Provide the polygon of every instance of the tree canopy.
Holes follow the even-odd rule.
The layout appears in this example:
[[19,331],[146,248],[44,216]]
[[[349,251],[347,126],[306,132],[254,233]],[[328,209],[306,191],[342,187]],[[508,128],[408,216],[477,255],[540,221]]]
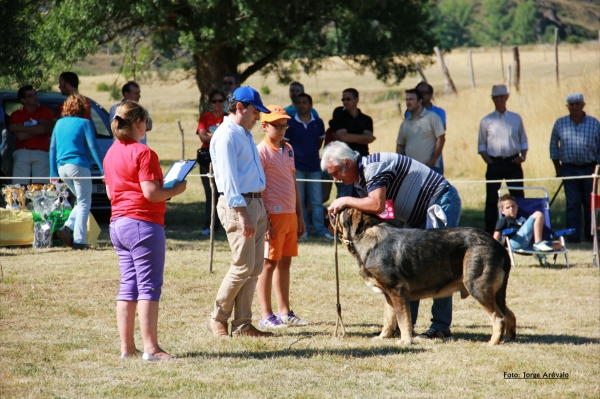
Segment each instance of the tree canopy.
[[435,43],[431,28],[430,3],[426,0],[308,0],[289,2],[273,0],[139,0],[132,2],[117,0],[51,0],[39,15],[40,25],[30,36],[43,51],[42,65],[58,70],[98,51],[100,45],[109,44],[120,38],[132,38],[127,44],[129,52],[144,45],[162,58],[187,60],[184,66],[195,78],[201,94],[205,96],[213,87],[219,87],[223,75],[231,72],[238,73],[242,82],[258,71],[275,72],[282,83],[290,82],[290,60],[297,62],[307,73],[317,70],[325,59],[332,56],[339,56],[360,72],[372,70],[381,81],[399,83],[407,74],[414,73],[418,64],[425,66],[432,62],[430,56]]

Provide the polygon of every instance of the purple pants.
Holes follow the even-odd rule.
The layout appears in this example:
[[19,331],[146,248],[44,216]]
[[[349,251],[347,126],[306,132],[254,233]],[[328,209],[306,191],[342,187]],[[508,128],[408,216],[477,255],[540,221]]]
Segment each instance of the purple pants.
[[121,274],[120,287],[117,300],[130,301],[147,300],[160,301],[166,252],[166,239],[164,227],[158,224],[121,216],[110,223],[110,237],[118,255]]

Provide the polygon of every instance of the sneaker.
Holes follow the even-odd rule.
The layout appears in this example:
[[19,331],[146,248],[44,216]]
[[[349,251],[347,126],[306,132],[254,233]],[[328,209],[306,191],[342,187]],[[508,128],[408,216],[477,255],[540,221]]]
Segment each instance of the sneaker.
[[199,233],[204,236],[209,236],[210,234],[210,228],[207,228],[203,230]]
[[298,326],[305,326],[309,324],[309,323],[304,320],[301,319],[296,316],[293,311],[289,311],[291,312],[286,315],[282,316],[278,315],[278,319],[287,326],[287,325]]
[[287,328],[288,326],[289,325],[283,323],[282,320],[273,314],[270,314],[264,321],[261,317],[261,320],[259,322],[259,326],[263,328]]
[[324,237],[328,239],[333,240],[334,238],[334,236],[328,232],[326,233],[321,237]]
[[547,245],[545,241],[540,241],[540,242],[533,244],[533,249],[537,251],[548,252],[554,251],[553,250],[553,248]]
[[66,226],[62,226],[56,233],[58,237],[63,243],[66,247],[72,248],[73,246],[73,230]]
[[255,328],[251,323],[241,328],[233,330],[231,335],[235,338],[238,337],[270,337],[274,335],[272,332],[267,332],[261,331]]
[[545,255],[537,254],[533,254],[533,258],[539,262],[540,266],[549,267],[550,265]]
[[428,329],[425,333],[417,335],[415,339],[425,340],[440,339],[444,341],[446,340],[453,339],[453,336],[450,330],[445,331],[433,329],[433,328]]

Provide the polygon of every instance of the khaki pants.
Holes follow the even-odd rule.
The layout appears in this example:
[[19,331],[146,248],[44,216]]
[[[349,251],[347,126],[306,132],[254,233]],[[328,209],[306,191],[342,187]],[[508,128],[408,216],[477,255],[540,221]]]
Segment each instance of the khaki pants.
[[251,237],[243,237],[242,231],[237,212],[233,209],[228,208],[225,198],[221,196],[218,201],[217,210],[221,223],[226,232],[231,249],[233,260],[228,271],[223,280],[217,294],[212,318],[226,324],[233,310],[232,329],[239,329],[252,323],[252,313],[251,309],[257,280],[263,268],[264,256],[264,239],[267,223],[267,215],[261,199],[246,199],[248,214],[256,229],[255,235]]
[[[49,177],[50,173],[49,156],[49,152],[39,150],[19,149],[13,153],[13,176],[18,177],[26,177],[33,176],[33,183],[49,183],[49,179],[41,179],[38,177]],[[23,185],[31,184],[32,180],[26,179],[13,179],[11,183]]]

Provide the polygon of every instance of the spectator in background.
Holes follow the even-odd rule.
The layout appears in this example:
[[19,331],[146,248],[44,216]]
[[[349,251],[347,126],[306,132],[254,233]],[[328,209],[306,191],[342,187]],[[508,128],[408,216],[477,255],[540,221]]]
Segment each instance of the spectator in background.
[[441,174],[439,160],[445,141],[445,134],[441,119],[434,113],[422,106],[422,95],[420,91],[415,89],[406,90],[406,105],[409,112],[410,116],[402,122],[397,138],[397,147],[396,152],[409,157],[424,164],[436,172]]
[[[298,112],[296,101],[297,97],[304,92],[304,87],[300,82],[295,81],[290,84],[289,89],[289,96],[292,104],[284,108],[286,112],[291,118],[294,118]],[[312,106],[310,112],[314,118],[318,118],[319,116],[316,110]]]
[[225,276],[217,293],[213,311],[210,316],[207,327],[214,337],[226,337],[228,333],[228,320],[234,311],[231,336],[236,337],[248,336],[255,337],[271,337],[272,333],[260,331],[252,325],[252,303],[258,277],[263,269],[264,240],[268,222],[268,216],[264,207],[261,193],[266,185],[266,180],[257,149],[250,131],[254,125],[260,118],[260,112],[271,113],[262,103],[259,92],[248,86],[244,86],[237,89],[231,96],[228,104],[230,113],[216,131],[210,145],[210,153],[215,172],[215,181],[218,189],[222,194],[219,198],[217,209],[221,223],[226,232],[231,249],[233,260]]
[[225,101],[224,110],[225,114],[229,114],[228,107],[228,97],[239,87],[240,83],[239,76],[233,73],[229,73],[224,76],[222,80],[222,90],[225,95]]
[[[324,124],[322,120],[311,113],[312,107],[312,97],[305,93],[300,93],[296,98],[297,114],[288,121],[288,129],[285,137],[292,146],[295,154],[296,179],[321,180],[319,151],[323,143],[325,136]],[[323,210],[322,203],[323,195],[321,182],[312,183],[299,180],[298,184],[306,232],[303,236],[307,235],[310,230],[310,224],[306,210],[306,204],[310,204],[313,224],[319,236],[334,239],[323,223]]]
[[[209,93],[209,99],[212,110],[201,115],[196,132],[202,144],[201,148],[198,151],[197,159],[200,166],[200,174],[208,174],[211,162],[209,150],[210,143],[214,133],[223,121],[225,113],[224,112],[225,95],[221,90],[215,89]],[[205,194],[206,199],[205,204],[205,220],[202,229],[201,234],[205,236],[210,235],[211,211],[217,205],[212,203],[212,191],[209,178],[204,175],[201,179]],[[215,193],[217,201],[219,193]],[[216,221],[218,224],[218,215]]]
[[[59,84],[58,88],[61,93],[66,96],[74,94],[79,94],[78,89],[79,84],[79,80],[78,75],[73,72],[63,72],[59,78]],[[84,117],[87,119],[91,120],[91,104],[89,99],[85,98],[87,105],[87,111]],[[55,115],[54,120],[58,120],[62,115],[63,105],[61,104],[58,109]]]
[[[334,110],[332,122],[332,126],[335,131],[335,139],[345,143],[354,151],[358,151],[361,156],[365,156],[369,154],[368,144],[372,143],[376,139],[373,133],[373,121],[371,117],[362,113],[358,107],[359,99],[359,94],[357,89],[349,88],[343,91],[342,98],[343,108],[341,112]],[[353,188],[352,184],[338,184],[338,197],[353,196]]]
[[[48,108],[40,106],[37,91],[29,84],[18,89],[18,99],[24,106],[10,114],[8,130],[16,137],[16,145],[13,157],[13,177],[34,177],[33,182],[48,183],[48,179],[41,179],[41,177],[49,177],[50,173],[49,157],[50,137],[52,130],[52,111]],[[32,180],[26,179],[12,179],[13,184],[20,184],[25,185],[30,184]]]
[[[522,163],[525,161],[528,148],[527,136],[520,115],[506,110],[506,103],[509,97],[508,91],[505,85],[497,85],[492,88],[492,99],[496,110],[483,118],[480,123],[478,142],[478,151],[487,165],[486,180],[523,179]],[[502,183],[486,183],[485,229],[488,233],[493,234],[498,216],[497,203],[498,191]],[[510,194],[514,197],[524,197],[523,190],[511,190]],[[522,187],[524,182],[512,182],[508,185]]]
[[[421,93],[423,97],[422,106],[427,110],[434,113],[439,116],[442,122],[445,132],[447,127],[446,122],[446,114],[445,110],[439,107],[435,106],[432,102],[434,91],[433,87],[426,82],[422,81],[414,88]],[[439,161],[439,166],[437,172],[443,175],[444,169],[443,158],[443,154],[440,154]],[[407,110],[405,113],[405,119],[411,117],[411,112]]]
[[[580,176],[588,176],[593,174],[596,165],[600,164],[600,123],[597,119],[586,114],[583,110],[585,106],[584,97],[582,93],[574,93],[567,96],[566,101],[569,115],[559,118],[555,123],[552,131],[550,145],[550,157],[553,161],[557,177]],[[581,242],[581,214],[583,210],[585,224],[584,235],[585,239],[591,242],[593,238],[591,233],[590,196],[592,189],[592,178],[587,179],[563,180],[564,184],[566,201],[566,228],[575,228],[575,233],[567,238],[572,242]]]
[[[122,90],[123,100],[119,103],[113,105],[110,109],[110,120],[112,120],[115,114],[116,109],[122,102],[127,100],[132,101],[139,103],[141,96],[141,91],[139,85],[134,81],[129,81],[123,85]],[[152,130],[152,120],[148,112],[148,116],[146,126],[146,133]],[[147,135],[142,139],[140,141],[141,144],[147,144]]]
[[[78,200],[64,226],[56,233],[66,246],[75,249],[87,249],[87,224],[92,198],[92,181],[88,179],[69,179],[75,177],[87,178],[91,177],[90,151],[100,169],[100,174],[104,174],[98,148],[97,147],[92,122],[84,118],[88,110],[86,100],[81,94],[71,94],[63,104],[62,118],[57,121],[52,134],[50,150],[50,176],[54,178],[60,176]],[[53,182],[58,182],[58,179],[53,179]]]
[[104,162],[107,195],[111,202],[111,213],[110,236],[118,256],[121,275],[120,285],[116,308],[118,329],[121,343],[121,358],[136,355],[136,347],[134,337],[135,316],[137,308],[144,348],[142,358],[149,361],[160,360],[168,360],[173,357],[158,346],[157,327],[159,304],[162,290],[166,248],[166,241],[164,225],[164,216],[166,209],[166,200],[182,193],[186,188],[186,181],[176,182],[173,187],[163,188],[163,176],[158,157],[148,146],[138,144],[139,140],[145,136],[147,111],[135,101],[124,101],[117,109],[111,127],[116,140],[107,152]]

